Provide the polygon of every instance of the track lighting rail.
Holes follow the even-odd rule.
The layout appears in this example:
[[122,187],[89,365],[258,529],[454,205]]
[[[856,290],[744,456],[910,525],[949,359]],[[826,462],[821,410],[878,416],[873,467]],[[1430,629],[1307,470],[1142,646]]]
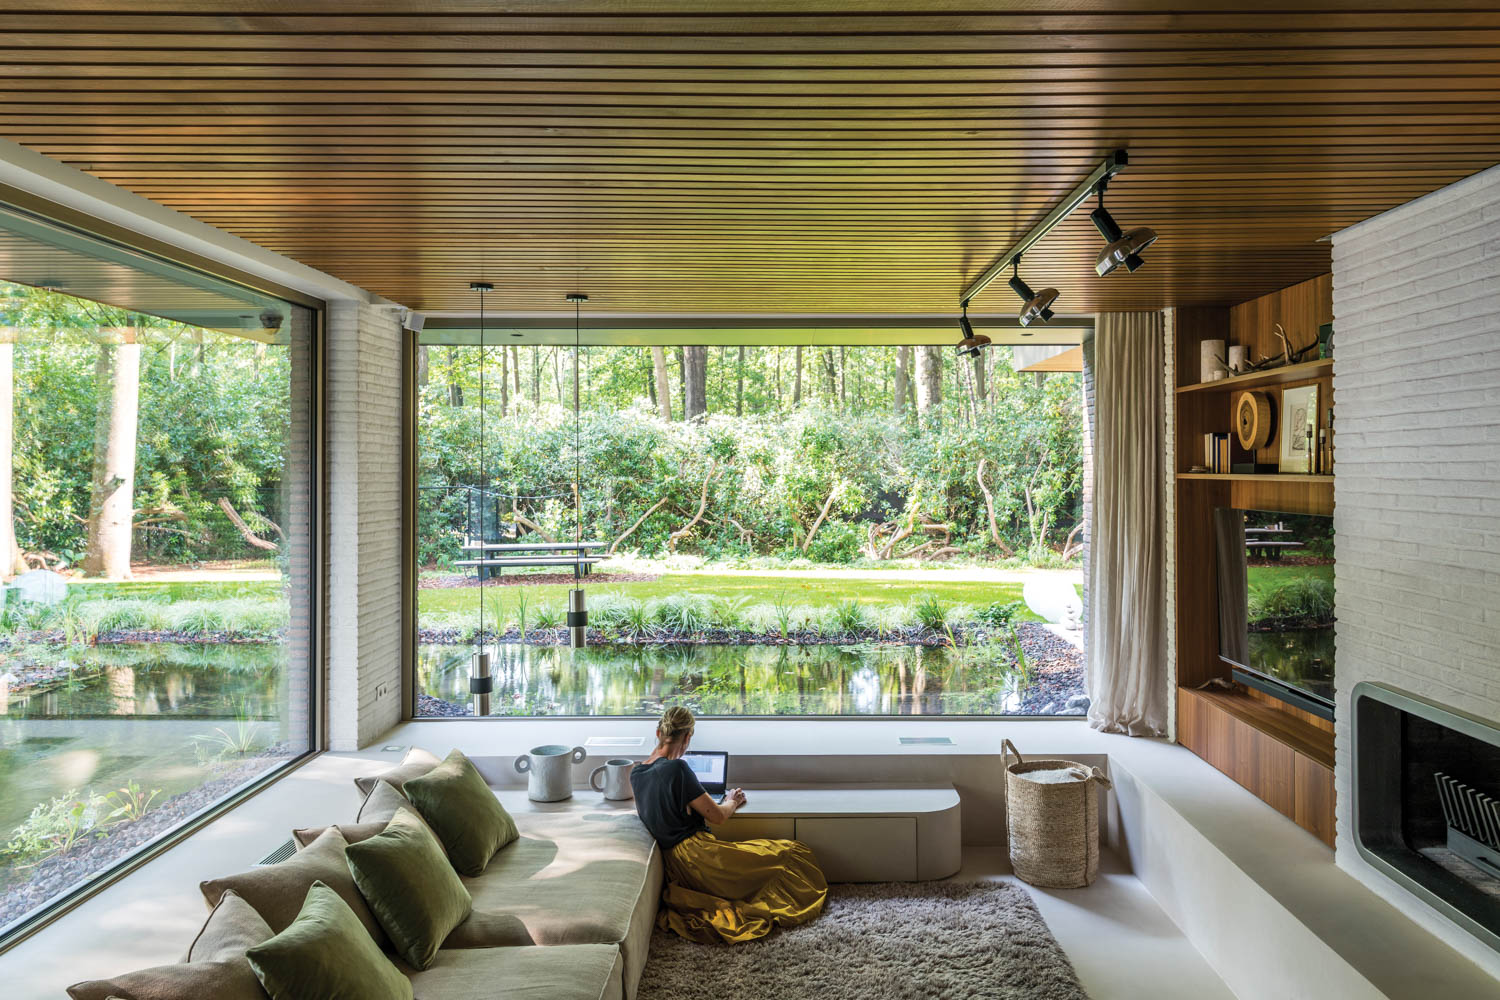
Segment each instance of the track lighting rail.
[[1128,164],[1127,150],[1117,149],[1107,157],[1062,201],[1018,242],[964,289],[959,301],[961,307],[966,307],[975,296],[1012,265],[1013,261],[1026,252],[1090,197],[1101,180],[1105,180],[1121,172]]

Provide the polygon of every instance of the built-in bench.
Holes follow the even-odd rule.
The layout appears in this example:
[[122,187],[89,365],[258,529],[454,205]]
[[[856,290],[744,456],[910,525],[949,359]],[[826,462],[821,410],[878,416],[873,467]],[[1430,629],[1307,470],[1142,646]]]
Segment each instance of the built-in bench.
[[600,561],[602,557],[587,555],[592,551],[604,548],[604,542],[522,543],[496,543],[469,541],[460,548],[463,552],[477,552],[479,557],[455,561],[454,566],[478,568],[483,576],[487,570],[542,566],[563,566],[576,568],[584,575],[589,575],[594,565]]

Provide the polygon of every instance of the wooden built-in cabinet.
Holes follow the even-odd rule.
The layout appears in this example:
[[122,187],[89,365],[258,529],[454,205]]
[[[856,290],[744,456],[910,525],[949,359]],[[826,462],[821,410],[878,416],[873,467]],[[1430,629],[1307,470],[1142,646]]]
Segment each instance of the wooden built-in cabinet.
[[[1298,347],[1315,340],[1320,326],[1332,322],[1331,276],[1326,275],[1230,308],[1177,309],[1175,323],[1175,485],[1176,495],[1175,628],[1177,655],[1177,740],[1330,846],[1334,839],[1333,726],[1328,722],[1246,688],[1202,688],[1207,681],[1230,678],[1230,667],[1220,660],[1213,513],[1216,507],[1253,508],[1297,513],[1332,514],[1334,474],[1311,475],[1195,473],[1190,468],[1203,462],[1203,434],[1233,430],[1233,405],[1240,391],[1254,389],[1271,394],[1279,415],[1281,391],[1300,385],[1318,384],[1320,427],[1332,402],[1332,360],[1318,360],[1247,376],[1200,384],[1200,343],[1207,338],[1248,345],[1256,358],[1280,353],[1281,344],[1271,331],[1279,322]],[[1252,457],[1264,464],[1276,463],[1276,437]]]

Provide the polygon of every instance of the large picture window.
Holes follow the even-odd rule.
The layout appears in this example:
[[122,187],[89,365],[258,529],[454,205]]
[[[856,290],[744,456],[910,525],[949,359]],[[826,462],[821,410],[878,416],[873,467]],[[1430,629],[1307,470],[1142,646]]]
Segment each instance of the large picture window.
[[15,209],[0,211],[0,612],[0,935],[12,935],[312,748],[316,311],[97,239]]
[[[505,330],[481,347],[471,331],[427,330],[416,348],[415,714],[418,718],[472,715],[652,715],[677,702],[709,716],[1083,715],[1084,711],[1081,611],[1082,398],[1080,376],[1061,357],[1068,346],[1023,350],[999,345],[976,357],[959,357],[950,346],[589,346],[528,341]],[[587,648],[570,648],[568,593],[581,585],[589,617]],[[487,653],[490,682],[473,683],[480,651]]]

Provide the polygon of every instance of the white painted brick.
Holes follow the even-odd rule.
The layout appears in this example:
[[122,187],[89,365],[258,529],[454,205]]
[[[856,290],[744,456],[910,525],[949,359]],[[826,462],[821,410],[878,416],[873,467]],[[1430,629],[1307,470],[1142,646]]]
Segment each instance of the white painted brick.
[[1500,242],[1492,220],[1500,217],[1500,168],[1495,168],[1334,236],[1333,287],[1337,353],[1335,369],[1337,681],[1336,770],[1339,863],[1487,969],[1500,974],[1500,958],[1402,892],[1358,859],[1350,832],[1351,690],[1360,681],[1380,681],[1490,719],[1500,718],[1500,489],[1500,353],[1493,350],[1500,327]]
[[331,304],[327,320],[328,618],[328,737],[331,750],[352,750],[365,746],[399,721],[402,699],[400,671],[402,643],[401,598],[401,330],[395,310],[348,303]]

